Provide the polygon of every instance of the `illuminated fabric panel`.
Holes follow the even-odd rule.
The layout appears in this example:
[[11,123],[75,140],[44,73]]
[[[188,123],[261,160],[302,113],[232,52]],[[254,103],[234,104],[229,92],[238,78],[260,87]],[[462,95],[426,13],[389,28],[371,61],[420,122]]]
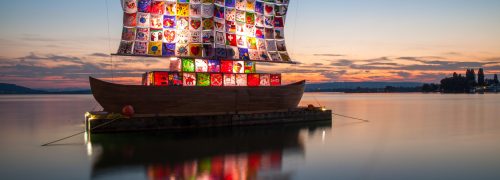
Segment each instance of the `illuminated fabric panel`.
[[225,74],[223,75],[224,81],[223,80],[224,86],[236,86],[236,75],[234,74]]
[[174,72],[170,72],[169,75],[168,79],[169,81],[169,85],[172,86],[182,86],[183,82],[183,78],[181,74],[182,73]]
[[216,60],[208,60],[208,72],[221,72],[220,68],[221,69],[220,61]]
[[168,83],[168,78],[169,74],[166,72],[153,72],[154,76],[154,86],[166,86],[170,85]]
[[231,61],[220,61],[221,65],[221,72],[224,73],[233,73],[233,62]]
[[270,85],[273,86],[281,86],[281,74],[271,74],[270,77]]
[[183,73],[183,86],[196,86],[197,81],[196,80],[196,74],[194,73]]
[[244,73],[256,73],[256,63],[251,61],[245,61],[244,69]]
[[211,80],[211,84],[209,85],[214,86],[223,86],[223,75],[221,74],[211,74],[210,76]]
[[162,43],[160,42],[150,42],[148,45],[148,55],[155,56],[161,56],[162,54]]
[[[179,0],[121,0],[123,9],[123,33],[118,54],[130,55],[162,56],[167,57],[176,56],[183,57],[229,59],[275,61],[291,61],[285,45],[284,30],[289,0]],[[159,46],[159,42],[165,43]]]
[[195,63],[193,59],[182,59],[182,71],[185,72],[195,72]]
[[270,80],[271,82],[270,74],[261,74],[260,77],[260,86],[270,86]]
[[244,73],[244,61],[233,61],[233,73]]
[[236,86],[247,86],[247,74],[236,74]]
[[169,64],[170,70],[170,71],[181,72],[182,70],[182,64],[180,59],[175,58],[170,60],[170,66]]
[[248,77],[247,85],[250,86],[260,86],[260,75],[258,74],[248,74],[248,75],[247,79]]
[[154,73],[152,72],[148,72],[147,75],[147,85],[149,86],[153,86],[154,84]]
[[162,46],[162,55],[165,56],[174,56],[175,54],[175,52],[176,48],[175,43],[163,43]]
[[195,62],[196,72],[208,72],[208,60],[202,59],[196,59]]
[[208,73],[197,73],[197,86],[210,86],[211,80],[210,74]]

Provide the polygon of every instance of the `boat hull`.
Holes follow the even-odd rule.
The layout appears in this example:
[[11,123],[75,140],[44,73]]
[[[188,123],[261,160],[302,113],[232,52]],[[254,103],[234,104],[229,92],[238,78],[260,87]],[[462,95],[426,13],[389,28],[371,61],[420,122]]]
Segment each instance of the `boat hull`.
[[305,81],[301,81],[290,85],[269,87],[184,87],[180,86],[170,87],[114,84],[89,77],[89,80],[93,95],[96,100],[104,109],[104,111],[120,113],[123,107],[129,105],[133,106],[136,114],[187,115],[202,114],[241,113],[246,112],[261,112],[293,109],[297,107],[303,95],[305,85]]

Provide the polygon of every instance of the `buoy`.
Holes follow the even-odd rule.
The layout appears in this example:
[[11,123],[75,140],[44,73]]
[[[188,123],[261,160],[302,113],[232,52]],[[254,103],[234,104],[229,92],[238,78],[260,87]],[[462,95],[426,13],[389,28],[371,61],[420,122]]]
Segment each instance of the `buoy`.
[[133,106],[129,105],[127,105],[123,107],[122,110],[122,114],[129,117],[132,117],[135,113]]

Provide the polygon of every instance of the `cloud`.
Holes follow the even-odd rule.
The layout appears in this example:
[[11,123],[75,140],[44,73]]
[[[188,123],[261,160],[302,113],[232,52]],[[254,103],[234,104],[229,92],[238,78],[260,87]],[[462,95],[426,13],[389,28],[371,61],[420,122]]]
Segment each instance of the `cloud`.
[[403,78],[408,78],[412,76],[412,73],[402,71],[396,72],[394,73]]
[[369,59],[363,60],[361,61],[368,62],[379,62],[390,61],[392,60],[387,57],[378,57],[380,58]]
[[[88,76],[101,77],[108,77],[113,73],[115,77],[123,78],[126,77],[132,77],[137,78],[145,71],[150,70],[143,61],[138,61],[127,63],[116,62],[113,72],[110,71],[110,64],[93,60],[92,55],[80,57],[73,56],[57,55],[50,54],[44,55],[32,53],[25,56],[16,58],[0,58],[0,81],[10,83],[24,85],[32,88],[34,84],[42,86],[42,81],[53,81],[47,84],[55,85],[59,83],[64,84],[64,86],[70,86],[72,81],[74,86],[83,86],[88,87],[88,83],[81,83],[87,81]],[[159,63],[159,60],[148,60],[147,63]],[[119,67],[122,63],[126,67]]]
[[341,57],[346,55],[338,54],[313,54],[313,56],[317,56],[330,57]]
[[22,34],[18,39],[20,40],[34,42],[32,41],[43,42],[57,42],[62,41],[61,39],[51,38],[49,38],[43,37],[38,34]]
[[[406,81],[436,82],[455,71],[463,74],[466,68],[472,68],[483,67],[487,74],[500,73],[500,58],[496,57],[482,60],[468,61],[455,61],[429,56],[402,56],[400,57],[383,57],[363,59],[348,59],[328,60],[312,63],[290,64],[259,63],[259,72],[282,72],[291,76],[290,80],[297,78],[309,79],[317,82],[324,81]],[[24,83],[29,85],[33,83],[41,85],[45,82],[57,83],[66,82],[63,86],[71,86],[71,82],[79,82],[78,86],[88,86],[87,80],[88,76],[107,77],[111,76],[111,63],[102,59],[110,56],[103,53],[90,53],[84,56],[76,56],[60,54],[41,54],[32,52],[24,56],[16,58],[0,57],[0,81],[18,84]],[[139,83],[142,72],[158,70],[166,70],[168,66],[168,60],[157,58],[146,58],[118,57],[113,59],[114,78],[121,78],[126,83]]]
[[[430,57],[420,57],[404,56],[393,59],[386,57],[371,59],[362,60],[344,59],[336,61],[331,63],[332,66],[346,66],[352,69],[367,70],[393,70],[416,71],[457,71],[469,68],[482,68],[493,70],[500,70],[497,66],[493,66],[497,64],[500,65],[499,61],[493,61],[497,59],[491,59],[475,61],[459,61],[443,60],[429,59]],[[397,60],[406,60],[411,62],[402,64]]]
[[342,59],[338,60],[335,62],[333,62],[329,65],[336,66],[348,66],[352,65],[355,61],[347,59]]
[[371,62],[373,63],[369,63],[366,65],[377,66],[398,66],[398,63],[390,63],[376,62]]
[[447,55],[458,56],[464,55],[462,53],[456,52],[447,52],[443,54]]
[[93,53],[91,54],[90,55],[90,56],[99,57],[105,57],[106,58],[111,56],[109,54],[101,53]]

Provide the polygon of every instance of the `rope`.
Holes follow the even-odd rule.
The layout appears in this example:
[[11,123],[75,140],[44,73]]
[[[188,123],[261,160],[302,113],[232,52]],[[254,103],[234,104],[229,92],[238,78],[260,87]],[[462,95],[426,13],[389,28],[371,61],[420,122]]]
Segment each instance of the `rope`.
[[358,120],[365,122],[371,122],[368,120],[359,118],[348,116],[335,113],[332,113],[332,115],[334,115],[347,118]]
[[[332,111],[332,115],[334,115],[347,118],[358,120],[365,122],[370,122],[369,120],[358,118],[345,115],[334,113]],[[319,106],[319,107],[323,107],[314,95],[312,95],[312,96],[316,102]]]
[[[109,11],[108,0],[105,0],[105,4],[107,17],[107,27],[108,45],[108,51],[110,55],[111,53],[111,45],[110,28],[110,24]],[[114,71],[113,56],[111,55],[108,57],[110,58],[111,66],[111,82],[115,81],[114,80]]]
[[319,106],[319,107],[323,107],[320,103],[316,98],[314,95],[312,95],[315,101]]
[[[75,134],[68,136],[46,143],[40,146],[47,146],[54,143],[59,142],[63,140],[65,140],[78,135],[83,134],[88,131],[86,129],[85,131],[79,132]],[[115,118],[110,121],[100,125],[94,127],[89,130],[90,131],[104,126],[108,125],[113,122],[114,122],[122,117],[117,117]]]
[[296,32],[297,22],[299,11],[298,5],[298,0],[294,0],[296,1],[295,5],[296,11],[295,10],[294,24],[293,29],[292,27],[293,31],[292,40],[293,48],[291,48],[292,52],[289,52],[295,56],[297,55],[296,52],[296,44],[295,46],[296,38]]

